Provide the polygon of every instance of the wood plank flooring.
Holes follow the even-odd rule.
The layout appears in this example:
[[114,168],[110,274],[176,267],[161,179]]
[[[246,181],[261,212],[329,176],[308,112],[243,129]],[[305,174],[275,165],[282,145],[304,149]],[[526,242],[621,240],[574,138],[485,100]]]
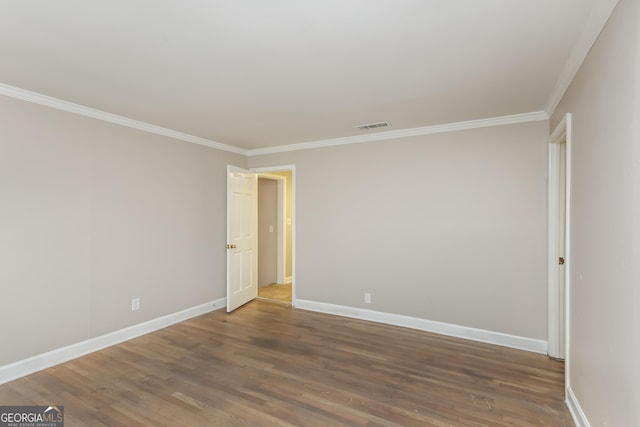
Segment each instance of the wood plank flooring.
[[258,295],[259,297],[291,304],[292,298],[292,284],[290,283],[288,284],[273,284],[266,286],[258,288]]
[[64,405],[66,426],[437,426],[574,426],[563,400],[563,365],[542,355],[385,325],[298,310],[265,301],[254,301],[229,315],[222,310],[207,314],[0,386],[0,405],[55,404]]

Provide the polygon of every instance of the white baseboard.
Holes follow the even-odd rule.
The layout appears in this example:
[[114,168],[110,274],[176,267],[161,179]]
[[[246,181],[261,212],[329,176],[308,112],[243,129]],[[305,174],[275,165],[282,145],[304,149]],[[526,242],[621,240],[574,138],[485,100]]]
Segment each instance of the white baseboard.
[[589,427],[591,426],[574,393],[570,386],[567,386],[566,391],[566,403],[568,408],[577,427]]
[[100,336],[57,349],[0,367],[0,385],[5,383],[30,374],[65,362],[111,346],[166,327],[180,322],[221,308],[226,307],[226,297],[151,320]]
[[401,315],[345,306],[331,304],[306,300],[296,299],[295,308],[366,320],[410,328],[456,337],[487,343],[545,354],[547,353],[547,341],[523,337],[451,324]]

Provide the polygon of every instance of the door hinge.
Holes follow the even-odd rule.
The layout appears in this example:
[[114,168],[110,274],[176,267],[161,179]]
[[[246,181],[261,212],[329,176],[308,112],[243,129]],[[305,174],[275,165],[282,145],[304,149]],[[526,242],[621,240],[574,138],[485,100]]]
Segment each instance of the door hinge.
[[234,244],[226,244],[225,247],[227,249],[235,249],[238,247]]

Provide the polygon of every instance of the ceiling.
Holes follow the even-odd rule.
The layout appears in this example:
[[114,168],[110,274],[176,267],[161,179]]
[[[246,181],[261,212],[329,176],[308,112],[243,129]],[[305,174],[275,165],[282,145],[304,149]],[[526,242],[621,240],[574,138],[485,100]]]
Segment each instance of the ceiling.
[[[576,51],[584,43],[585,35],[593,25],[593,9],[612,0],[243,0],[128,0],[93,2],[80,0],[34,1],[0,0],[0,83],[245,150],[330,139],[542,111],[548,107]],[[354,126],[388,120],[389,128],[360,131]]]

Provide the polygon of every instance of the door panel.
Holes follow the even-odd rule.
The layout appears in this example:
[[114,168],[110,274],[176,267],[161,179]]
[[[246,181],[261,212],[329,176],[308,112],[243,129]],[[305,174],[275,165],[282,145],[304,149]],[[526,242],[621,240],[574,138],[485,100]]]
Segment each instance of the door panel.
[[[557,207],[558,211],[557,228],[557,256],[558,260],[557,269],[557,285],[558,313],[557,317],[558,321],[558,342],[557,353],[551,356],[561,359],[565,358],[565,305],[565,278],[566,274],[565,269],[566,247],[566,143],[560,143],[559,148],[558,181],[558,196]],[[562,262],[559,261],[562,257]]]
[[255,173],[232,166],[228,166],[227,211],[227,312],[234,310],[257,296],[257,177]]
[[569,300],[568,295],[570,285],[570,246],[568,245],[570,229],[570,171],[571,115],[567,114],[549,137],[548,156],[548,283],[548,356],[559,359],[564,359],[567,352],[567,343]]

